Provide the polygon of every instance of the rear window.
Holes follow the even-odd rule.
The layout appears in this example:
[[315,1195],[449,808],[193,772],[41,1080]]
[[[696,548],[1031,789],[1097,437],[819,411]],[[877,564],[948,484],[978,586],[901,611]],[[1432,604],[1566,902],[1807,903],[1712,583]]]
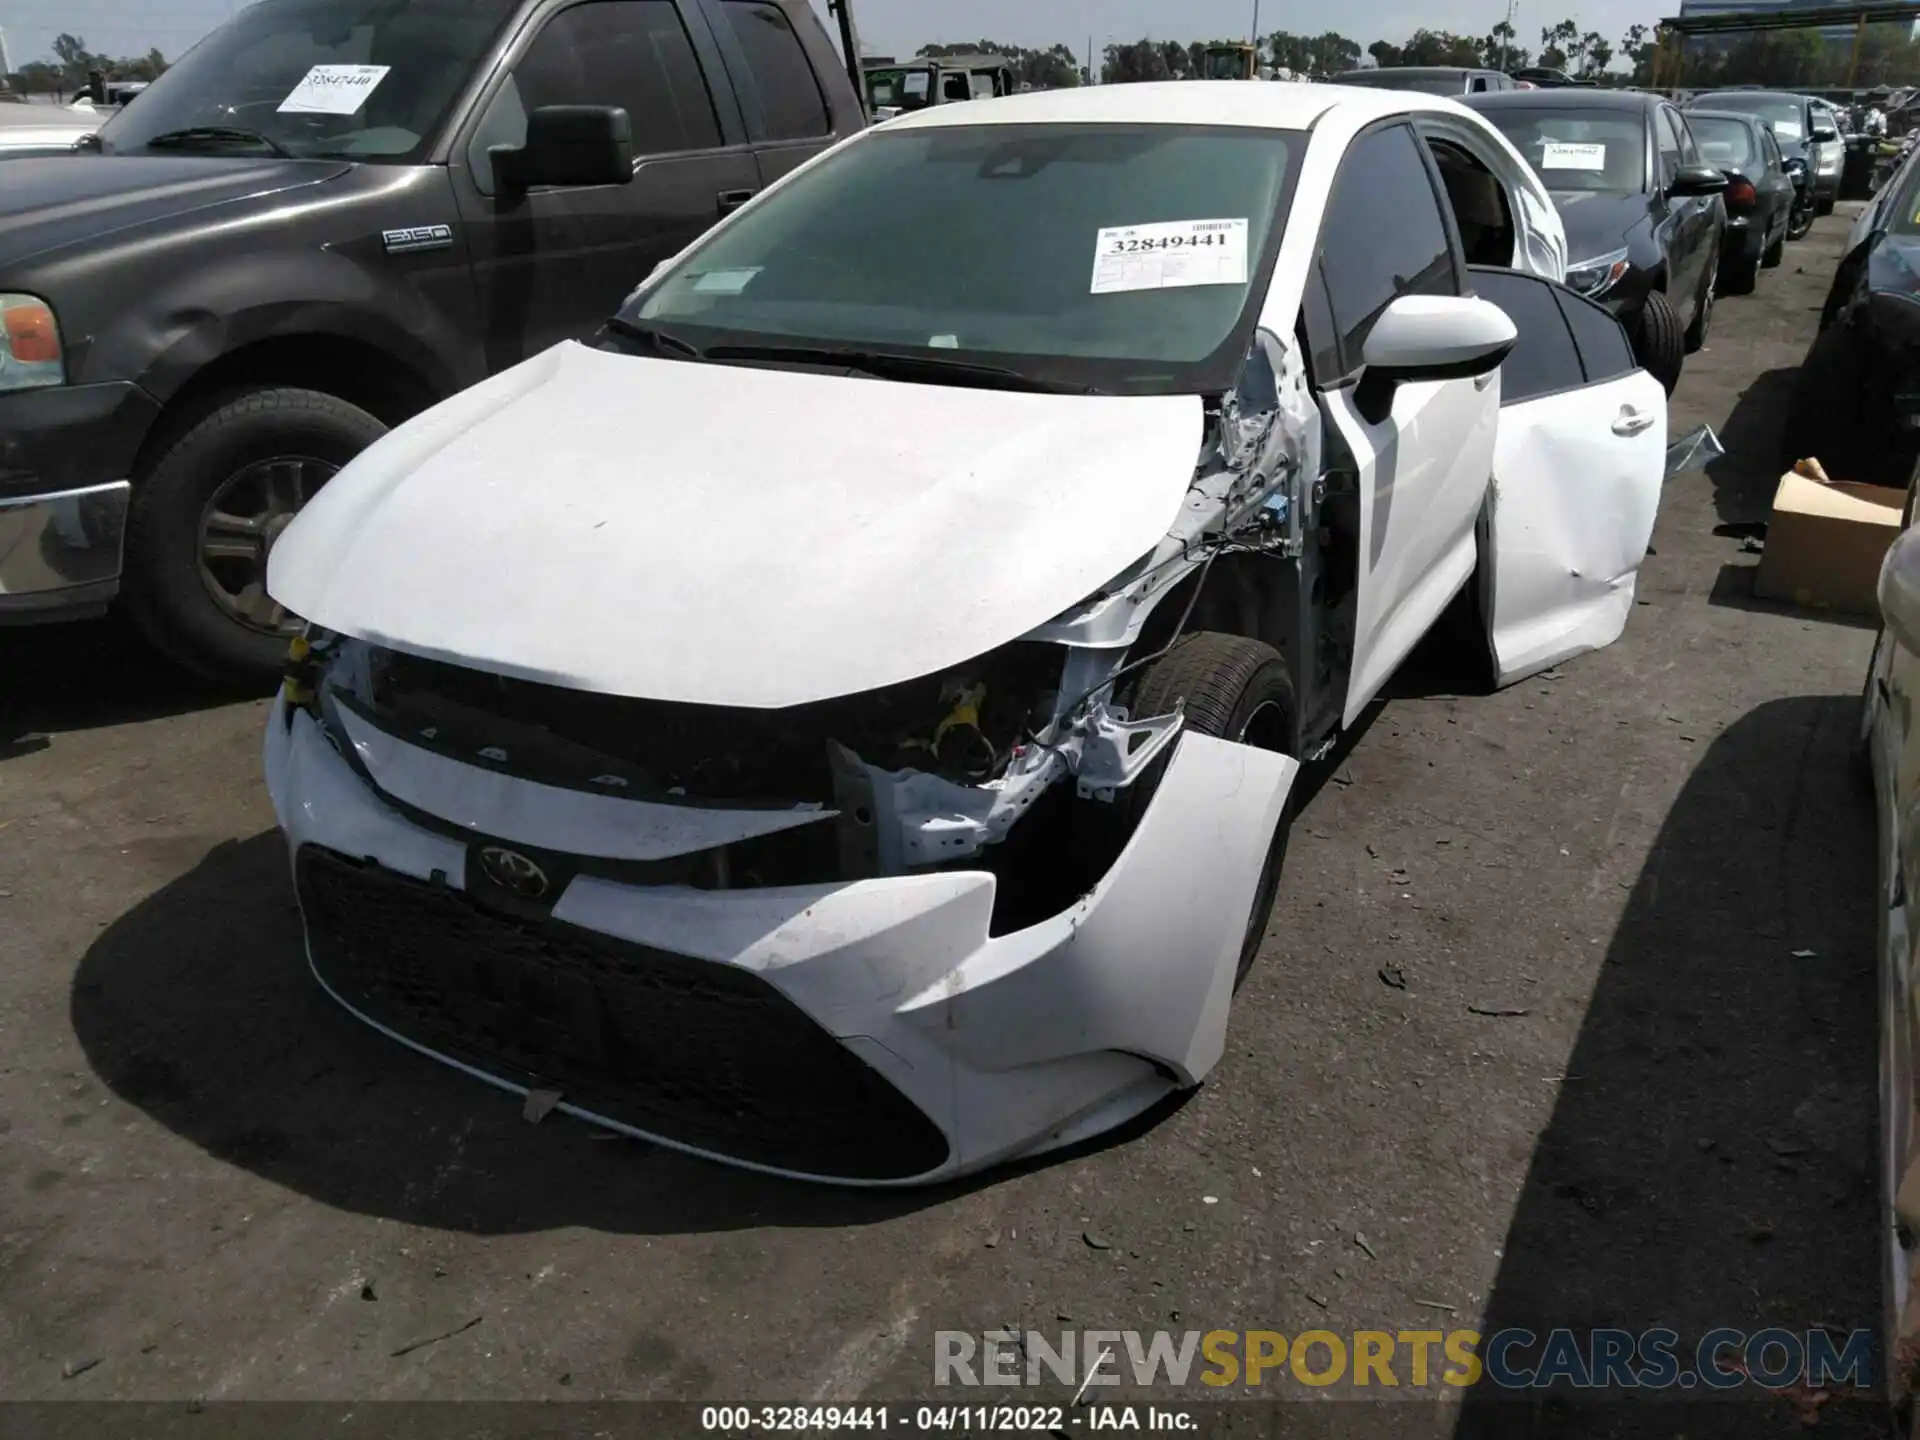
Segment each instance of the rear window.
[[1762,158],[1756,151],[1752,132],[1746,124],[1737,120],[1703,117],[1696,114],[1687,117],[1703,162],[1724,169],[1756,170],[1763,167]]
[[1644,189],[1646,153],[1645,126],[1639,114],[1542,106],[1537,108],[1501,106],[1480,112],[1498,128],[1530,163],[1550,190],[1636,192]]
[[1730,110],[1753,114],[1771,126],[1778,137],[1790,141],[1801,141],[1805,135],[1802,104],[1790,98],[1747,94],[1739,92],[1724,92],[1697,97],[1695,102],[1700,108]]

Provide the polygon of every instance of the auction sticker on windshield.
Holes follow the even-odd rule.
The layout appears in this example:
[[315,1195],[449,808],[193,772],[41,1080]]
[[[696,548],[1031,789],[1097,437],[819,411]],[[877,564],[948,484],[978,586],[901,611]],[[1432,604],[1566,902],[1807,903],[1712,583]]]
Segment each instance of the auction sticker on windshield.
[[1540,168],[1594,172],[1604,171],[1606,164],[1606,145],[1599,143],[1579,143],[1548,141],[1544,145]]
[[1100,294],[1218,284],[1245,284],[1247,280],[1248,220],[1242,218],[1185,221],[1105,228],[1098,230],[1091,293]]
[[372,65],[315,65],[278,106],[278,113],[299,113],[349,116],[359,112],[392,67]]

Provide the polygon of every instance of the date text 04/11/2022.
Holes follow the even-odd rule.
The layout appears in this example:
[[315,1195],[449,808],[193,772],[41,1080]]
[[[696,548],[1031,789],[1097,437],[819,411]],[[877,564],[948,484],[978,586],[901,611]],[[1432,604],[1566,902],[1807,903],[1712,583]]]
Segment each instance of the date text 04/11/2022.
[[1199,1420],[1183,1410],[1155,1406],[1099,1405],[1075,1411],[1064,1406],[954,1405],[891,1406],[873,1405],[709,1406],[701,1410],[701,1430],[719,1434],[770,1432],[808,1434],[859,1431],[954,1435],[997,1433],[1057,1434],[1069,1428],[1104,1431],[1194,1432]]

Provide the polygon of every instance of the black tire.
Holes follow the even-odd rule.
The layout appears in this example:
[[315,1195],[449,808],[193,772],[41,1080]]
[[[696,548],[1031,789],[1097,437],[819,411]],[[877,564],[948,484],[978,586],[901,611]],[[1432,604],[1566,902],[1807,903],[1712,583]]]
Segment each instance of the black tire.
[[1720,292],[1725,295],[1749,295],[1756,289],[1761,257],[1747,253],[1741,253],[1728,258],[1719,272],[1718,283]]
[[1905,487],[1914,471],[1920,436],[1911,430],[1895,429],[1876,414],[1869,395],[1872,359],[1860,333],[1845,324],[1833,324],[1819,333],[1803,359],[1790,409],[1782,431],[1779,459],[1782,470],[1803,458],[1817,458],[1831,478],[1894,487]]
[[1714,300],[1718,290],[1721,259],[1717,246],[1709,258],[1701,289],[1696,299],[1694,315],[1685,332],[1684,345],[1686,353],[1694,353],[1704,346],[1709,332]]
[[1661,383],[1667,394],[1671,395],[1677,386],[1684,363],[1685,339],[1678,317],[1663,292],[1653,291],[1647,295],[1633,332],[1633,346],[1636,358],[1644,369]]
[[1761,263],[1764,268],[1776,268],[1782,263],[1784,256],[1784,245],[1786,241],[1788,225],[1783,225],[1779,236],[1766,246],[1761,258]]
[[1799,241],[1809,233],[1815,220],[1815,210],[1811,205],[1796,207],[1790,212],[1786,238],[1790,241]]
[[[1295,698],[1285,659],[1272,646],[1240,636],[1215,632],[1194,633],[1145,671],[1129,700],[1132,715],[1165,715],[1183,700],[1186,725],[1200,734],[1233,739],[1283,753],[1294,743]],[[1244,980],[1260,950],[1275,903],[1293,814],[1290,801],[1272,840],[1256,891],[1236,972],[1236,987]],[[1164,769],[1164,761],[1134,784],[1133,802],[1143,812]]]
[[[156,459],[135,480],[129,518],[121,604],[149,639],[177,662],[220,684],[268,688],[284,667],[288,636],[245,623],[217,600],[212,572],[203,561],[203,526],[215,500],[235,477],[267,464],[298,464],[308,476],[332,474],[387,431],[381,420],[336,397],[308,389],[268,388],[235,394],[180,418],[155,447]],[[275,528],[258,540],[262,557],[278,534]]]

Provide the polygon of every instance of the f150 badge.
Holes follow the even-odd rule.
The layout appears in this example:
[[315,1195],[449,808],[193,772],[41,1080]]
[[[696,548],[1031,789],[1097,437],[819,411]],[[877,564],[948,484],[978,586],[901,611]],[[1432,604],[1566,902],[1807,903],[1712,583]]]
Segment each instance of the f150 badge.
[[388,254],[410,253],[451,248],[454,242],[452,226],[445,224],[429,225],[383,231],[384,248]]

